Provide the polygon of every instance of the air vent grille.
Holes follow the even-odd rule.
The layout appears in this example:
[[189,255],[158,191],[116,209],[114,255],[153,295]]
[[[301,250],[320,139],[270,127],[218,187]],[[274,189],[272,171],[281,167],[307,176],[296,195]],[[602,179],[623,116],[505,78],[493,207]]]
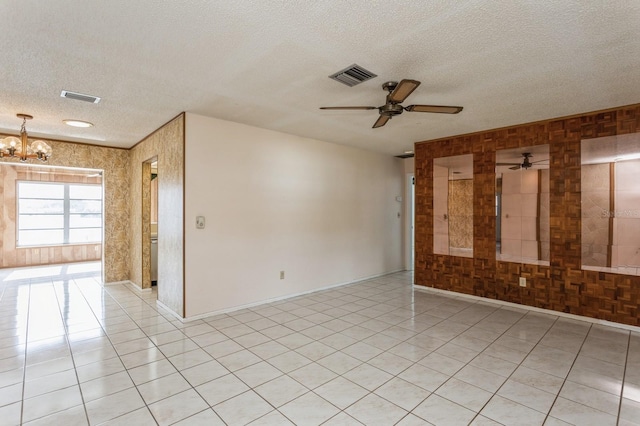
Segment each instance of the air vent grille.
[[79,93],[65,90],[64,89],[61,93],[61,97],[63,97],[69,99],[77,100],[92,103],[96,103],[100,102],[101,98],[99,97]]
[[329,76],[329,78],[333,79],[350,87],[354,86],[370,79],[378,76],[371,72],[356,64],[354,64],[334,74]]

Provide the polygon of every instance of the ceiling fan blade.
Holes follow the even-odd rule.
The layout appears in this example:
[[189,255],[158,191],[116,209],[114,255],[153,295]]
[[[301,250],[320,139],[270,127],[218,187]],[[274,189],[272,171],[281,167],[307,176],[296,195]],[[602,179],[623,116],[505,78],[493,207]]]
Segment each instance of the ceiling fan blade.
[[416,80],[412,80],[404,79],[399,82],[395,89],[391,92],[388,98],[390,102],[395,103],[402,103],[421,83]]
[[417,112],[435,113],[456,114],[462,111],[463,107],[457,106],[449,106],[427,105],[410,105],[404,108],[406,111]]
[[511,167],[509,167],[509,169],[514,170],[518,170],[522,167],[521,166],[520,164],[516,165],[515,165]]
[[520,166],[520,163],[496,163],[496,166]]
[[374,124],[372,128],[376,128],[384,126],[390,119],[391,117],[387,115],[380,115],[380,116],[376,122]]
[[318,109],[327,110],[368,110],[377,109],[377,107],[371,106],[338,106],[334,107],[321,107]]

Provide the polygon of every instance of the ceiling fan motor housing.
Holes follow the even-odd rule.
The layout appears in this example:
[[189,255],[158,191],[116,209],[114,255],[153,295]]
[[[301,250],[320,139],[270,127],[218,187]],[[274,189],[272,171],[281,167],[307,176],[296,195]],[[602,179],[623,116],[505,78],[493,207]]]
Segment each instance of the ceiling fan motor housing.
[[404,109],[403,108],[400,104],[386,103],[388,104],[383,105],[378,108],[381,115],[393,116],[398,115],[402,113]]

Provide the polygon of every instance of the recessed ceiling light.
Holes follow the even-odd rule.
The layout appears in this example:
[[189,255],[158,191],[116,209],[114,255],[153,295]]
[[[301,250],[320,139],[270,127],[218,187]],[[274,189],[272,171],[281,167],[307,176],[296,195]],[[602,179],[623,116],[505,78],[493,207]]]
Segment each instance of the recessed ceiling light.
[[84,121],[78,120],[64,119],[66,120],[63,120],[64,123],[70,126],[83,128],[92,127],[93,125],[92,123]]

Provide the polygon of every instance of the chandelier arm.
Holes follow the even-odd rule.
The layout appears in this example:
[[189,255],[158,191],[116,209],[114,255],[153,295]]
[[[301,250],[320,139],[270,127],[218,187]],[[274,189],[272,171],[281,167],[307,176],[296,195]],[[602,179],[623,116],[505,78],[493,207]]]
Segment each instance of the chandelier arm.
[[45,163],[49,159],[52,153],[51,147],[44,141],[40,140],[34,141],[29,147],[29,140],[26,128],[26,121],[34,118],[30,115],[21,113],[16,116],[23,119],[20,129],[20,139],[12,136],[0,140],[0,157],[4,158],[8,155],[9,157],[18,158],[21,162],[25,162],[29,159],[37,159]]

